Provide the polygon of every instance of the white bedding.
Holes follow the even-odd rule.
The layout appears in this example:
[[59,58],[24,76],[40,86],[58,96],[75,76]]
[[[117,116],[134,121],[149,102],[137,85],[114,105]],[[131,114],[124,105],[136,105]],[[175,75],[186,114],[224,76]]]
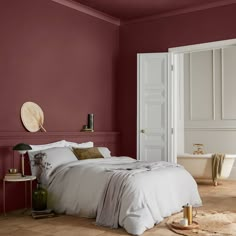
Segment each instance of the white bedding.
[[[125,187],[122,197],[121,206],[119,216],[119,225],[125,228],[127,232],[136,235],[140,235],[146,230],[151,228],[156,224],[162,221],[164,217],[170,216],[172,214],[182,210],[182,206],[188,203],[194,206],[200,206],[201,202],[196,183],[190,174],[183,167],[167,167],[156,170],[141,172],[136,174],[131,177]],[[59,213],[63,213],[85,217],[95,218],[98,205],[108,180],[112,172],[106,170],[114,168],[128,168],[138,161],[128,157],[113,157],[104,159],[92,159],[80,161],[74,161],[66,164],[54,170],[49,179],[47,188],[49,197],[48,202],[48,206]]]

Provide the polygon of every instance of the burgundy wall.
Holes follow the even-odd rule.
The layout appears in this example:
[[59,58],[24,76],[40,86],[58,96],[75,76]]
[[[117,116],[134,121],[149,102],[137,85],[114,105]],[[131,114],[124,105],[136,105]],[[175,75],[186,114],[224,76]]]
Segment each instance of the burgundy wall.
[[167,52],[168,48],[186,45],[236,38],[236,30],[235,26],[236,18],[236,4],[190,13],[158,19],[151,21],[124,25],[120,27],[120,65],[117,94],[120,94],[117,108],[119,131],[121,131],[121,154],[136,157],[136,116],[137,76],[136,55],[137,53],[156,52]]
[[[120,27],[58,4],[50,0],[1,0],[0,5],[0,123],[0,132],[25,132],[20,120],[20,106],[27,101],[34,101],[42,107],[45,117],[44,125],[47,131],[75,132],[80,130],[83,124],[87,123],[87,113],[95,113],[95,131],[121,131],[121,155],[136,156],[136,59],[136,54],[143,52],[161,52],[166,51],[171,47],[227,39],[236,38],[235,24],[236,20],[236,4],[223,7],[159,19],[147,22],[124,25]],[[8,145],[3,151],[2,155],[14,155]],[[120,60],[118,64],[118,53],[120,53]],[[119,77],[117,69],[119,65]]]
[[87,121],[87,113],[95,113],[95,131],[116,131],[115,112],[115,93],[116,70],[119,45],[119,27],[112,24],[69,8],[49,0],[1,0],[0,5],[0,83],[0,131],[24,131],[20,118],[20,108],[25,101],[33,101],[39,104],[44,111],[45,121],[44,125],[47,131],[79,131]]
[[[110,131],[116,130],[116,88],[117,64],[119,48],[119,27],[112,24],[61,5],[50,0],[0,0],[0,7],[0,179],[2,179],[9,167],[20,167],[20,159],[18,154],[12,152],[12,146],[19,142],[24,142],[25,138],[24,134],[29,134],[30,140],[25,141],[31,143],[46,143],[49,137],[51,142],[68,138],[63,132],[69,132],[69,141],[72,141],[71,133],[79,131],[87,121],[87,113],[95,113],[95,131],[104,131],[92,134],[86,141],[100,138],[96,144],[110,146],[113,151],[117,148],[118,140],[113,143]],[[48,132],[44,135],[42,140],[35,139],[38,135],[26,132],[21,122],[20,115],[20,108],[25,101],[32,101],[38,103],[43,110],[45,119],[44,126]],[[22,184],[7,184],[7,210],[24,207],[24,189]],[[2,210],[2,184],[0,184],[0,213]],[[81,141],[80,134],[75,133],[74,139]],[[13,137],[6,144],[6,138]],[[16,202],[15,195],[19,196]],[[55,132],[61,134],[60,138]]]

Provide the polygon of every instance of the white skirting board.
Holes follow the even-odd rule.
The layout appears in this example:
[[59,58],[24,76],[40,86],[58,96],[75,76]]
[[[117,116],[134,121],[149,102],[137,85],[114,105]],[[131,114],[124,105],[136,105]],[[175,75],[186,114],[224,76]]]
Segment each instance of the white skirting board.
[[229,177],[229,179],[234,180],[236,180],[236,166],[233,166],[231,173]]

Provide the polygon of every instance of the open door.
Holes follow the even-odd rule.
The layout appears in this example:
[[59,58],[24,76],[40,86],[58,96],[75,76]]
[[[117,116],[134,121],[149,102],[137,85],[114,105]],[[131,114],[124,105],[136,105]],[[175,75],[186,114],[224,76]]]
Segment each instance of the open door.
[[137,159],[147,161],[166,161],[171,160],[170,154],[170,139],[169,135],[171,135],[170,109],[171,102],[168,94],[170,90],[168,80],[168,53],[146,53],[144,54],[138,54],[137,62],[138,72],[137,105]]

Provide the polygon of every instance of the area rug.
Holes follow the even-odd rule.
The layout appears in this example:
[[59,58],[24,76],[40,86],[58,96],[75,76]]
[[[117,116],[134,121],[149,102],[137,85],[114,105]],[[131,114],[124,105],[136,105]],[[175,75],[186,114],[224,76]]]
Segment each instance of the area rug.
[[193,220],[199,224],[199,228],[195,229],[188,230],[184,229],[178,229],[174,228],[172,223],[174,222],[178,222],[183,218],[183,214],[182,212],[174,215],[168,218],[166,222],[166,225],[169,229],[177,234],[187,236],[213,236],[211,235],[218,236],[227,236],[229,235],[236,236],[236,212],[232,212],[226,211],[228,212],[205,211],[199,210],[196,217]]

